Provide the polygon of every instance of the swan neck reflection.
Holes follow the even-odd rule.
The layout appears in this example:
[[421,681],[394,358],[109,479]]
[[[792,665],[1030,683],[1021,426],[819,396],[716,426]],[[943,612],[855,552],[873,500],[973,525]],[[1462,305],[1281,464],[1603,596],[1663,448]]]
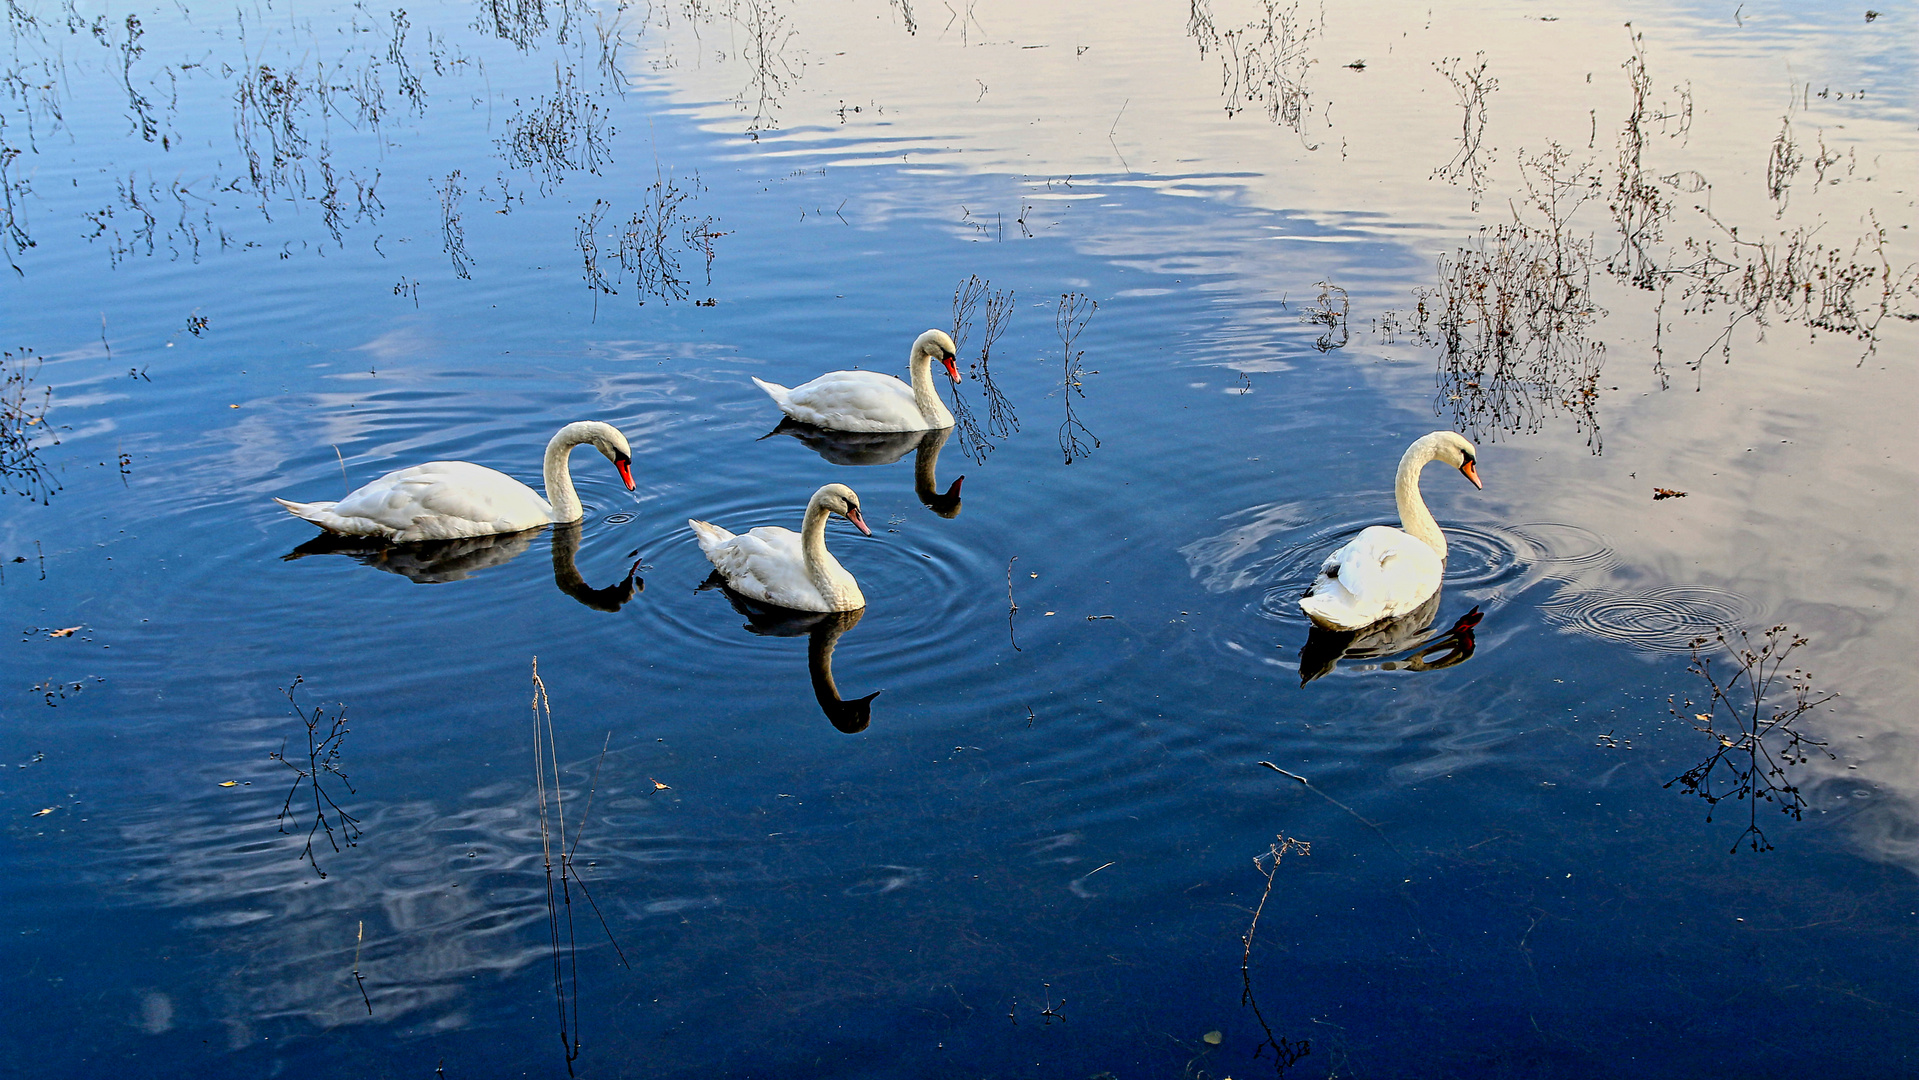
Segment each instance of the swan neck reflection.
[[592,588],[584,579],[575,564],[584,527],[578,521],[553,525],[551,554],[555,585],[564,593],[587,607],[606,612],[616,612],[630,600],[635,593],[644,590],[644,582],[636,576],[639,562],[635,561],[629,569],[625,579],[618,584],[601,589]]
[[[286,562],[317,555],[342,554],[370,567],[402,576],[417,584],[437,584],[462,580],[476,573],[502,565],[522,555],[547,525],[513,533],[491,534],[454,539],[393,544],[382,538],[321,533],[281,557]],[[576,566],[583,528],[579,522],[552,525],[552,567],[556,586],[567,595],[596,611],[617,611],[645,586],[636,575],[637,561],[620,584],[597,590],[586,583]]]
[[870,722],[870,704],[880,691],[852,700],[842,698],[836,684],[832,669],[832,658],[839,637],[858,623],[864,614],[864,608],[852,611],[831,613],[814,626],[809,635],[808,658],[809,674],[817,703],[835,728],[844,733],[857,733],[867,728]]
[[936,478],[936,470],[940,452],[952,428],[941,428],[926,432],[919,441],[915,457],[915,493],[926,507],[943,518],[953,519],[961,512],[960,489],[965,477],[957,477],[946,491],[940,492]]
[[870,704],[879,691],[849,701],[841,696],[831,667],[838,638],[860,622],[865,608],[831,612],[807,612],[767,605],[740,594],[727,586],[724,577],[715,569],[695,591],[719,591],[744,619],[743,628],[757,636],[780,637],[808,636],[808,671],[817,703],[828,720],[839,731],[850,734],[865,730],[870,722]]

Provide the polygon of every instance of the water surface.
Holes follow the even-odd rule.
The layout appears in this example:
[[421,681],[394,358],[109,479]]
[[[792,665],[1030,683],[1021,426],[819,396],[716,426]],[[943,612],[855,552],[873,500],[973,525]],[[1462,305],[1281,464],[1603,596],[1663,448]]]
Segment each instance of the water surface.
[[[1469,14],[1387,4],[839,5],[742,1],[736,5],[10,8],[6,111],[8,415],[0,602],[21,632],[0,663],[0,887],[16,989],[4,1055],[39,1076],[122,1074],[891,1076],[1712,1075],[1762,1068],[1896,1077],[1915,1068],[1919,751],[1911,724],[1914,467],[1900,449],[1915,401],[1912,26],[1898,11],[1500,5]],[[634,494],[591,452],[575,455],[584,523],[457,550],[290,554],[312,536],[268,497],[326,498],[404,464],[462,457],[536,483],[544,440],[578,418],[612,421],[633,443]],[[1437,468],[1423,487],[1453,549],[1431,626],[1382,656],[1344,658],[1302,686],[1300,593],[1329,549],[1392,513],[1392,466],[1412,438],[1448,426],[1478,441],[1484,492]],[[955,293],[978,278],[957,393],[975,421],[938,444],[848,450],[790,437],[749,375],[791,384],[846,365],[897,372],[921,329],[956,328]],[[1711,807],[1672,781],[1714,753],[1689,642],[1784,624],[1825,703],[1796,720],[1805,760]],[[828,541],[870,600],[851,626],[772,625],[727,602],[683,522],[796,525],[810,492],[833,480],[859,491],[873,538],[835,522]],[[530,708],[536,656],[576,868],[570,934],[551,932]],[[299,707],[347,717],[325,790],[357,823],[351,846],[316,833]],[[987,297],[1007,305],[985,361]]]

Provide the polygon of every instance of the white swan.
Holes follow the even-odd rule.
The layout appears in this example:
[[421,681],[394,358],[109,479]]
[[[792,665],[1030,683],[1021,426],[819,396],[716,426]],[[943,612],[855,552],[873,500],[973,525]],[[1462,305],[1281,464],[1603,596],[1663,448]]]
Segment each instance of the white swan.
[[1358,630],[1414,610],[1438,592],[1448,549],[1441,530],[1422,499],[1418,488],[1420,472],[1429,461],[1440,460],[1456,467],[1477,488],[1483,487],[1476,473],[1474,444],[1456,433],[1440,430],[1417,439],[1402,456],[1396,475],[1395,492],[1402,528],[1370,526],[1328,557],[1312,587],[1298,604],[1315,624],[1333,630]]
[[291,513],[330,532],[355,536],[376,536],[400,543],[510,533],[549,524],[579,521],[584,513],[567,466],[572,447],[588,442],[615,464],[628,491],[636,488],[630,470],[631,450],[621,431],[597,420],[567,424],[549,441],[544,458],[544,483],[548,498],[501,472],[465,461],[437,461],[391,472],[335,501],[301,503],[275,498]]
[[761,526],[739,536],[702,520],[688,520],[701,548],[730,589],[750,599],[794,610],[822,612],[857,610],[866,606],[863,596],[855,580],[826,549],[824,531],[829,514],[842,514],[867,536],[872,533],[862,518],[857,495],[847,486],[835,483],[822,486],[810,499],[800,534],[778,526]]
[[792,389],[753,377],[754,383],[767,393],[786,414],[796,420],[827,429],[862,432],[915,431],[953,427],[954,418],[935,390],[931,374],[931,360],[940,360],[954,384],[962,380],[955,363],[956,345],[945,332],[931,328],[916,339],[909,360],[911,386],[888,374],[862,370],[830,372]]

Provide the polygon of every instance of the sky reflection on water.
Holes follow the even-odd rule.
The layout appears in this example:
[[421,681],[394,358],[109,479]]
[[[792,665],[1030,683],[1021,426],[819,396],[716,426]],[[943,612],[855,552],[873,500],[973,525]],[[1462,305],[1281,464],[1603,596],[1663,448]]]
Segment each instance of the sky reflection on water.
[[[19,627],[0,715],[1,890],[20,995],[4,1055],[53,1075],[258,1071],[488,1075],[562,1068],[524,704],[533,656],[550,688],[565,805],[587,806],[577,861],[632,972],[579,908],[581,1075],[1251,1075],[1274,1051],[1240,996],[1242,956],[1271,1032],[1311,1048],[1288,1073],[1703,1075],[1759,1066],[1909,1073],[1919,760],[1910,720],[1913,464],[1897,454],[1914,407],[1911,34],[1902,14],[1819,9],[1295,7],[1227,2],[1084,6],[741,3],[628,7],[531,3],[364,9],[12,7],[4,127],[10,350],[4,436],[10,511],[0,522],[0,599]],[[556,424],[593,416],[628,434],[638,492],[582,472],[586,521],[469,550],[282,559],[312,535],[266,497],[331,492],[416,461],[459,456],[536,481],[535,451]],[[1667,705],[1700,692],[1685,651],[1693,635],[1783,623],[1806,635],[1817,687],[1841,696],[1797,725],[1832,750],[1793,767],[1806,818],[1773,817],[1770,852],[1725,852],[1739,830],[1665,785],[1717,746]],[[1429,487],[1454,553],[1429,628],[1394,654],[1345,658],[1301,689],[1299,594],[1331,546],[1392,514],[1391,465],[1411,438],[1450,423],[1479,440],[1484,493]],[[962,387],[979,432],[874,448],[786,432],[749,374],[788,383],[848,365],[895,372],[902,336],[946,321],[971,281],[1007,297],[1000,338],[974,325],[964,363],[988,340],[1001,425],[977,368]],[[875,535],[831,540],[872,602],[849,626],[773,625],[714,591],[683,520],[788,521],[827,479],[856,484]],[[288,780],[270,754],[305,735],[277,692],[300,674],[303,700],[351,709],[341,758],[364,835],[314,870],[277,820]],[[1277,868],[1250,955],[1243,940],[1276,835],[1309,841]],[[15,450],[29,447],[56,487],[30,485]],[[1725,1023],[1727,1001],[1780,1036]]]

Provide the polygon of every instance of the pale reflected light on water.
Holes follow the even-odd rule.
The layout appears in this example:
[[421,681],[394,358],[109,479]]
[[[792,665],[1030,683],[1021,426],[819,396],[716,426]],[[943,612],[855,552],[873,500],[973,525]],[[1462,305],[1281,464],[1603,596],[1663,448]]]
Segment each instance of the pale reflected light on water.
[[[1,1053],[41,1074],[664,1075],[1709,1075],[1762,1068],[1892,1077],[1914,1071],[1912,948],[1919,873],[1909,418],[1918,410],[1911,14],[1831,8],[1314,6],[1243,0],[1074,5],[744,0],[643,5],[532,0],[389,9],[9,4],[0,141],[7,350],[0,372],[0,604],[22,632],[0,665],[0,891],[14,1018]],[[535,449],[561,421],[609,420],[630,437],[637,491],[582,471],[583,523],[430,548],[319,543],[267,497],[344,490],[405,463],[459,457],[537,482]],[[1409,439],[1449,426],[1477,442],[1484,492],[1428,487],[1451,551],[1443,590],[1403,626],[1329,643],[1296,607],[1328,551],[1393,514],[1392,465]],[[714,589],[684,520],[783,521],[829,480],[856,485],[874,536],[834,528],[832,547],[869,599],[863,612],[795,620]],[[855,439],[784,423],[749,376],[790,384],[845,367],[897,372],[902,339],[949,323],[962,349],[953,431]],[[306,729],[278,692],[300,676],[300,701],[352,716],[320,781],[359,831],[337,849],[282,813]],[[570,935],[550,922],[525,673],[535,656],[553,708],[548,789],[577,842]],[[1713,638],[1780,625],[1806,644],[1728,720],[1698,671],[1733,671]],[[1784,1037],[1724,1023],[1728,1000]]]

